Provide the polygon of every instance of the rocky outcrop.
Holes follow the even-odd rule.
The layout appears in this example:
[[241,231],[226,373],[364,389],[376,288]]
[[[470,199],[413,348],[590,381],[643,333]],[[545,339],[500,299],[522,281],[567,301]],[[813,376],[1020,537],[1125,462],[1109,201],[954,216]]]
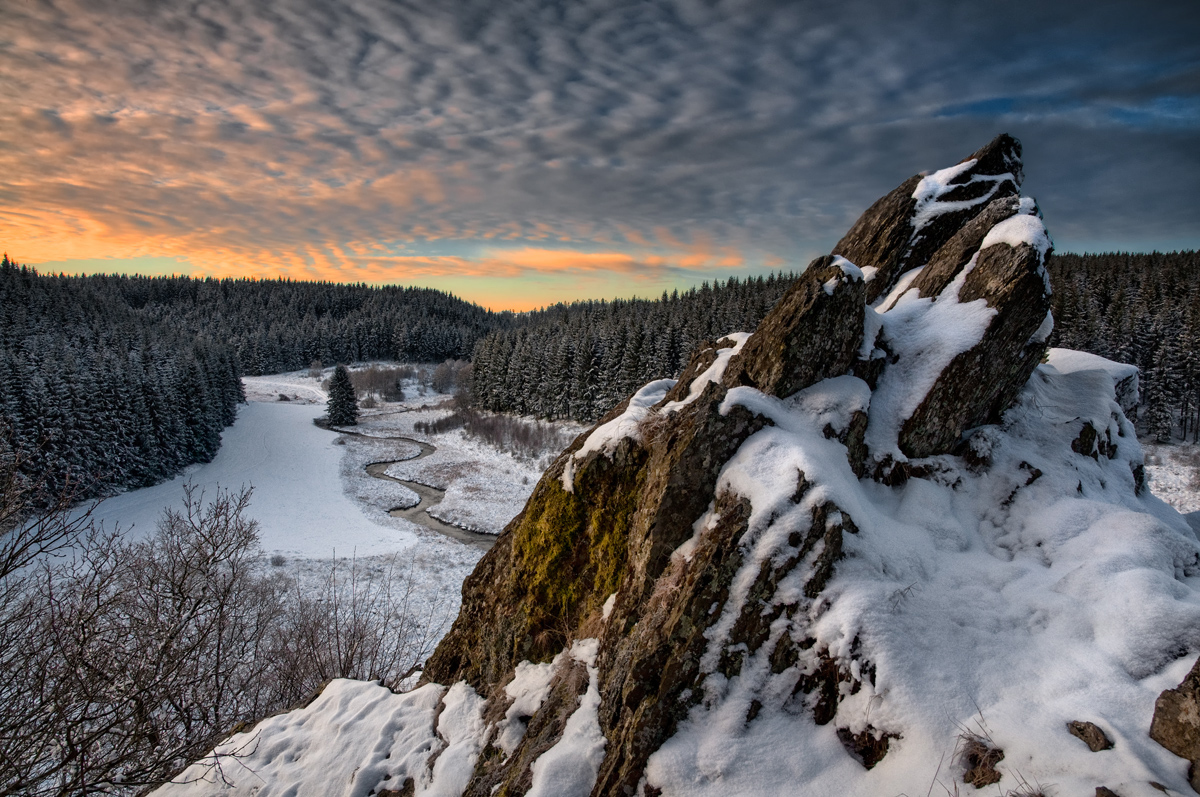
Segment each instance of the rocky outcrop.
[[[506,705],[504,690],[520,661],[547,661],[578,637],[598,637],[599,724],[607,743],[592,794],[634,794],[645,774],[646,763],[703,695],[710,672],[731,680],[761,650],[775,673],[796,672],[792,700],[809,707],[818,725],[834,721],[840,701],[870,686],[873,670],[865,659],[853,667],[780,627],[804,628],[804,607],[819,597],[842,555],[844,536],[858,531],[850,515],[834,503],[810,494],[811,481],[797,472],[792,500],[805,517],[731,604],[735,573],[749,566],[745,544],[754,507],[743,495],[717,489],[719,473],[749,438],[774,422],[731,397],[737,389],[785,400],[836,376],[853,392],[870,389],[849,374],[911,367],[921,357],[889,344],[887,326],[870,325],[868,305],[911,267],[931,263],[915,292],[947,306],[979,304],[990,319],[978,340],[949,361],[896,433],[900,451],[913,458],[951,451],[966,428],[995,420],[1011,403],[1044,353],[1045,338],[1035,336],[1049,310],[1039,221],[990,241],[999,224],[1031,208],[1014,197],[1021,178],[1019,142],[1002,135],[954,168],[910,180],[871,207],[828,257],[813,262],[751,336],[702,344],[675,386],[647,387],[579,438],[549,469],[529,501],[463,587],[463,611],[423,672],[425,680],[445,684],[464,680],[497,707]],[[558,679],[511,756],[489,745],[481,756],[469,794],[519,794],[529,787],[529,767],[578,703],[583,681],[567,673]],[[848,752],[869,768],[883,758],[894,735],[868,726],[837,731]],[[825,430],[826,437],[842,441],[852,462],[870,454],[862,440],[869,409],[864,404]],[[720,652],[712,649],[713,625],[724,615],[728,626]],[[770,601],[786,578],[798,597],[789,604]],[[879,336],[864,348],[865,334]]]
[[905,271],[925,264],[992,200],[1017,194],[1023,179],[1020,142],[1003,133],[955,166],[928,176],[916,175],[872,205],[831,251],[833,255],[841,255],[861,268],[877,270],[867,292],[869,302],[889,292]]
[[1150,732],[1151,738],[1173,753],[1189,761],[1188,777],[1193,790],[1200,792],[1200,661],[1198,661],[1177,688],[1162,692],[1156,702]]
[[733,358],[725,374],[724,384],[728,386],[748,385],[768,394],[784,398],[823,379],[849,372],[862,344],[865,303],[865,286],[862,271],[843,258],[827,256],[813,261],[761,323],[756,333],[737,356]]
[[[249,792],[271,778],[299,786],[296,758],[321,771],[295,794],[405,792],[482,796],[832,794],[861,797],[956,788],[955,782],[1023,794],[1022,770],[1053,781],[1064,794],[1135,792],[1153,775],[1176,790],[1187,787],[1181,769],[1139,744],[1161,666],[1200,646],[1200,539],[1158,502],[1143,500],[1142,454],[1124,408],[1137,398],[1136,369],[1082,353],[1045,349],[1052,327],[1043,261],[1051,246],[1034,202],[1015,196],[1022,177],[1018,142],[1002,135],[958,165],[909,181],[870,208],[829,257],[816,259],[754,333],[737,333],[698,346],[680,379],[651,382],[619,405],[554,460],[528,501],[464,584],[461,613],[427,664],[420,687],[398,695],[376,685],[335,681],[311,708],[264,722],[254,733],[291,739],[292,748],[243,734],[222,747],[237,763],[221,772]],[[1153,736],[1195,762],[1200,674],[1160,697]],[[1067,717],[1102,717],[1107,729],[1083,721],[1063,725]],[[199,765],[184,776],[193,785],[206,776]],[[179,795],[220,793],[181,785]]]

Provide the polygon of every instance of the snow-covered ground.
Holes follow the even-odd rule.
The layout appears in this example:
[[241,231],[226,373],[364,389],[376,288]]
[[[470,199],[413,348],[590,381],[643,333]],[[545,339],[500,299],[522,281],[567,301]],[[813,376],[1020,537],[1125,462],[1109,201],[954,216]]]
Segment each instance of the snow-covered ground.
[[499,535],[507,523],[520,512],[552,456],[544,456],[538,461],[523,459],[497,450],[489,444],[469,438],[461,428],[434,435],[414,431],[415,423],[432,421],[447,414],[447,409],[423,409],[407,413],[370,415],[360,419],[360,431],[369,434],[394,434],[419,440],[437,447],[435,453],[421,459],[395,463],[387,468],[387,474],[395,478],[423,483],[446,491],[444,499],[429,512],[438,519],[475,531]]
[[1145,468],[1149,485],[1153,493],[1184,515],[1200,512],[1200,445],[1189,443],[1174,443],[1162,444],[1143,442],[1145,453]]
[[295,557],[330,557],[336,550],[339,555],[370,555],[394,552],[418,542],[418,534],[411,524],[383,524],[367,513],[365,505],[348,494],[338,474],[345,447],[336,444],[338,436],[315,426],[312,421],[325,411],[321,405],[284,402],[266,403],[252,402],[239,408],[237,422],[223,433],[221,447],[212,462],[189,467],[185,473],[168,482],[120,494],[101,503],[94,516],[110,527],[117,523],[139,535],[152,531],[165,506],[179,507],[185,484],[191,483],[211,495],[218,487],[237,490],[244,486],[254,488],[249,514],[259,523],[260,542],[265,551]]
[[208,491],[254,487],[250,515],[259,522],[262,548],[268,553],[293,557],[370,556],[391,553],[415,544],[443,541],[405,519],[388,516],[389,509],[414,505],[418,496],[400,483],[369,476],[364,469],[368,463],[415,459],[420,448],[397,437],[413,438],[437,447],[431,456],[391,465],[387,474],[447,491],[443,501],[430,512],[434,517],[473,531],[496,534],[520,511],[549,460],[524,460],[467,437],[461,429],[435,435],[413,432],[414,423],[443,417],[451,411],[443,405],[446,397],[433,393],[422,397],[410,386],[412,398],[363,411],[352,434],[341,435],[315,426],[312,420],[324,415],[325,394],[319,380],[302,371],[243,379],[249,404],[240,407],[237,422],[223,432],[221,448],[212,462],[193,466],[169,482],[122,494],[104,501],[93,515],[108,527],[118,524],[138,535],[152,531],[165,506],[179,506],[185,483]]

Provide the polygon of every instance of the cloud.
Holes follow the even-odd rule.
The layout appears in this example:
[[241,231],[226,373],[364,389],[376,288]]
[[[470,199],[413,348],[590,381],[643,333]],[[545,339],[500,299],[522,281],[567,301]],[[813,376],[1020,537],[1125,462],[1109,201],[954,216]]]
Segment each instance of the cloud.
[[[383,0],[213,0],[207,3],[41,0],[9,8],[0,38],[0,89],[8,103],[0,139],[0,243],[30,262],[90,257],[179,256],[213,271],[282,271],[359,279],[401,267],[418,274],[623,273],[678,273],[782,261],[795,268],[832,244],[872,200],[917,171],[943,166],[1005,129],[1024,139],[1031,181],[1052,228],[1067,230],[1072,241],[1169,238],[1200,244],[1200,220],[1190,213],[1200,175],[1193,153],[1200,124],[1200,22],[1193,4],[931,3],[618,2],[394,3]],[[435,253],[447,241],[513,244],[469,256]]]

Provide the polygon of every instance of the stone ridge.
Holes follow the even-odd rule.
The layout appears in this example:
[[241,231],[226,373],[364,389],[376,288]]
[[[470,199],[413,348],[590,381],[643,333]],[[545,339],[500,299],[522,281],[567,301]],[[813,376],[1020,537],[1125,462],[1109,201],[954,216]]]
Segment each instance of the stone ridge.
[[[719,474],[747,440],[772,422],[725,398],[745,385],[782,400],[830,377],[860,376],[871,390],[887,368],[899,367],[885,336],[864,345],[877,311],[867,308],[910,268],[930,264],[914,285],[920,297],[964,303],[982,299],[996,311],[980,342],[950,361],[898,434],[901,452],[914,459],[954,451],[970,427],[993,421],[1011,404],[1046,350],[1037,334],[1050,309],[1040,251],[1026,244],[979,247],[993,226],[1023,209],[1015,197],[1022,176],[1019,141],[1003,134],[969,157],[977,162],[946,182],[936,202],[956,203],[915,227],[917,175],[875,203],[827,257],[814,260],[725,368],[688,400],[695,379],[715,364],[730,340],[700,344],[679,381],[629,435],[604,451],[580,453],[589,434],[627,411],[626,400],[561,454],[541,479],[522,513],[512,521],[464,584],[461,613],[427,664],[422,681],[448,684],[464,680],[486,699],[493,734],[479,756],[468,795],[519,795],[531,788],[531,764],[560,737],[588,680],[575,665],[563,666],[512,756],[494,747],[495,724],[510,704],[504,690],[521,661],[547,662],[577,639],[598,637],[599,725],[607,743],[592,795],[635,794],[649,758],[672,734],[704,692],[700,660],[711,642],[705,634],[730,599],[732,579],[742,565],[752,506],[747,498],[717,490]],[[819,498],[801,472],[791,502],[808,516],[787,539],[783,554],[762,565],[715,670],[730,679],[756,650],[770,651],[772,672],[802,671],[789,700],[821,724],[833,722],[839,702],[874,680],[874,666],[856,653],[855,668],[778,630],[782,618],[806,634],[800,602],[775,606],[770,600],[781,580],[804,564],[803,599],[817,600],[840,560],[844,535],[858,533],[853,520],[842,508]],[[867,468],[866,411],[856,409],[845,428],[825,431],[845,444],[855,474],[891,480],[895,475]],[[837,730],[849,753],[868,769],[886,756],[890,736],[869,727]],[[711,518],[701,535],[694,526],[703,517]],[[687,542],[689,555],[673,555]]]
[[[1001,134],[959,163],[975,160],[975,164],[950,180],[948,185],[957,186],[937,198],[938,203],[966,203],[965,207],[940,213],[918,230],[914,224],[918,201],[912,196],[924,178],[920,175],[913,176],[872,205],[833,248],[832,254],[843,256],[859,267],[879,269],[867,289],[867,301],[872,302],[892,289],[901,275],[911,268],[923,265],[957,233],[959,229],[983,210],[983,202],[969,203],[987,196],[990,200],[1017,195],[1023,178],[1020,141],[1006,134]],[[1010,176],[994,184],[989,181],[974,181],[978,176]]]
[[862,344],[866,291],[861,275],[848,276],[831,255],[814,260],[767,315],[741,352],[733,357],[726,371],[724,382],[726,386],[750,385],[765,393],[783,398],[826,378],[848,373]]

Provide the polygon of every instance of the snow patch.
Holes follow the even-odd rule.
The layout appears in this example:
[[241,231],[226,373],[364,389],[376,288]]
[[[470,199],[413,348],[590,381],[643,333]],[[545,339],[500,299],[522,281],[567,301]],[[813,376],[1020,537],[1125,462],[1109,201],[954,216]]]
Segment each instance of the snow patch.
[[882,334],[896,359],[885,368],[872,397],[866,440],[876,459],[890,455],[896,462],[908,459],[899,450],[897,441],[901,425],[910,418],[953,358],[978,344],[997,312],[982,298],[966,303],[959,303],[958,296],[967,276],[976,265],[976,254],[940,296],[920,298],[915,292],[902,293],[891,308],[882,314]]
[[1042,220],[1032,215],[1014,215],[994,225],[984,238],[980,246],[981,250],[1003,243],[1015,248],[1021,245],[1028,245],[1038,251],[1040,259],[1044,259],[1045,255],[1053,246]]
[[646,385],[629,398],[626,409],[617,417],[596,428],[588,437],[574,455],[574,459],[581,460],[594,451],[598,451],[610,456],[620,441],[628,437],[641,441],[640,424],[655,404],[659,403],[676,383],[675,379],[660,379]]
[[614,607],[617,594],[615,591],[606,600],[602,607],[602,620],[607,620],[611,614]]
[[[969,159],[961,163],[932,173],[921,180],[911,195],[916,202],[912,219],[913,233],[911,241],[915,242],[924,228],[940,215],[970,208],[990,202],[1002,183],[1006,181],[1016,183],[1015,177],[1010,173],[996,175],[974,174],[965,182],[951,182],[977,165],[977,159]],[[975,183],[991,183],[990,188],[980,197],[966,200],[946,201],[941,198],[959,187]]]
[[686,398],[682,400],[670,402],[662,407],[662,412],[671,412],[696,400],[708,384],[721,381],[732,357],[739,353],[752,336],[753,333],[739,332],[729,334],[721,338],[718,342],[729,340],[734,342],[734,346],[718,350],[715,361],[703,372],[696,377],[689,386],[689,392]]
[[419,779],[425,774],[427,760],[435,746],[434,717],[444,689],[432,684],[404,694],[395,694],[378,684],[339,679],[330,682],[315,701],[305,708],[268,718],[249,731],[236,734],[153,793],[161,797],[193,797],[223,794],[254,794],[260,797],[330,797],[334,795],[363,795],[380,788],[397,787],[408,778]]
[[598,687],[598,673],[595,662],[599,649],[599,639],[592,638],[575,641],[570,650],[571,658],[586,665],[589,680],[588,687],[579,704],[568,720],[560,740],[531,764],[532,783],[526,797],[587,797],[593,789],[604,754],[606,740],[600,729],[598,712],[601,700]]
[[496,746],[503,750],[506,757],[511,755],[523,739],[526,729],[526,717],[533,717],[549,693],[554,674],[564,658],[564,653],[560,653],[549,663],[534,664],[525,660],[517,665],[513,679],[505,688],[505,693],[513,702],[506,711],[505,717],[497,725]]

